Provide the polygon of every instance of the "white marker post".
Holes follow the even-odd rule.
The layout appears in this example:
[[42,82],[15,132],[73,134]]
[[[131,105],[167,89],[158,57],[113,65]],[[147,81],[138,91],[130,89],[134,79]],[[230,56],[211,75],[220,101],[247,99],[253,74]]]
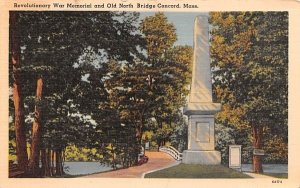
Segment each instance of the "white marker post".
[[242,170],[241,163],[241,145],[229,145],[229,168],[235,169],[239,169]]

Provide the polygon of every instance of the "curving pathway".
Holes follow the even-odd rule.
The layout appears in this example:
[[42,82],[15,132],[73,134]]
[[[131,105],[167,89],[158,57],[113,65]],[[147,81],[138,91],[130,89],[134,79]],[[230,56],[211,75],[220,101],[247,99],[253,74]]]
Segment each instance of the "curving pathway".
[[142,177],[144,173],[164,168],[177,164],[178,162],[175,160],[170,156],[162,152],[147,152],[146,150],[146,156],[150,157],[147,163],[140,166],[136,166],[125,169],[122,169],[113,171],[105,172],[83,176],[85,178],[142,178]]

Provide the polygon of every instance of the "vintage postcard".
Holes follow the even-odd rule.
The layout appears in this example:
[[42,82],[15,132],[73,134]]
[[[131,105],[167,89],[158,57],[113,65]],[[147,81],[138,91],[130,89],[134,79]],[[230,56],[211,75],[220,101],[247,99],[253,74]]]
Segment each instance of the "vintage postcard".
[[21,0],[1,2],[1,69],[0,73],[1,93],[1,127],[0,188],[17,187],[162,187],[296,187],[300,187],[299,139],[297,98],[299,78],[298,73],[300,18],[300,2],[296,0],[237,1],[203,0],[198,1],[180,0],[173,1],[157,0],[127,0],[111,1],[75,0],[45,1]]

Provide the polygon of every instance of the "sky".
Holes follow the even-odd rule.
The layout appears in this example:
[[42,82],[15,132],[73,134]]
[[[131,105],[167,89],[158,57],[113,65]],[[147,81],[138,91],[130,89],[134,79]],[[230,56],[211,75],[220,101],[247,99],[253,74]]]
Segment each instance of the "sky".
[[[176,31],[178,39],[175,45],[186,45],[193,46],[193,33],[194,23],[195,17],[200,15],[204,13],[202,12],[196,12],[190,13],[192,12],[187,13],[181,12],[164,12],[164,13],[167,17],[169,22],[173,23],[176,28]],[[147,16],[152,16],[156,13],[154,12],[140,12],[140,16],[142,20],[144,18]]]

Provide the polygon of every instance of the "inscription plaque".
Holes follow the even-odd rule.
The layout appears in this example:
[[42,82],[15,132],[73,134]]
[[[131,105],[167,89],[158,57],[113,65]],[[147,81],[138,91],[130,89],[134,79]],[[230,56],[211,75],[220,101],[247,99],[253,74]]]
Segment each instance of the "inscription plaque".
[[210,127],[208,122],[199,122],[197,123],[196,124],[196,141],[201,142],[210,142]]

